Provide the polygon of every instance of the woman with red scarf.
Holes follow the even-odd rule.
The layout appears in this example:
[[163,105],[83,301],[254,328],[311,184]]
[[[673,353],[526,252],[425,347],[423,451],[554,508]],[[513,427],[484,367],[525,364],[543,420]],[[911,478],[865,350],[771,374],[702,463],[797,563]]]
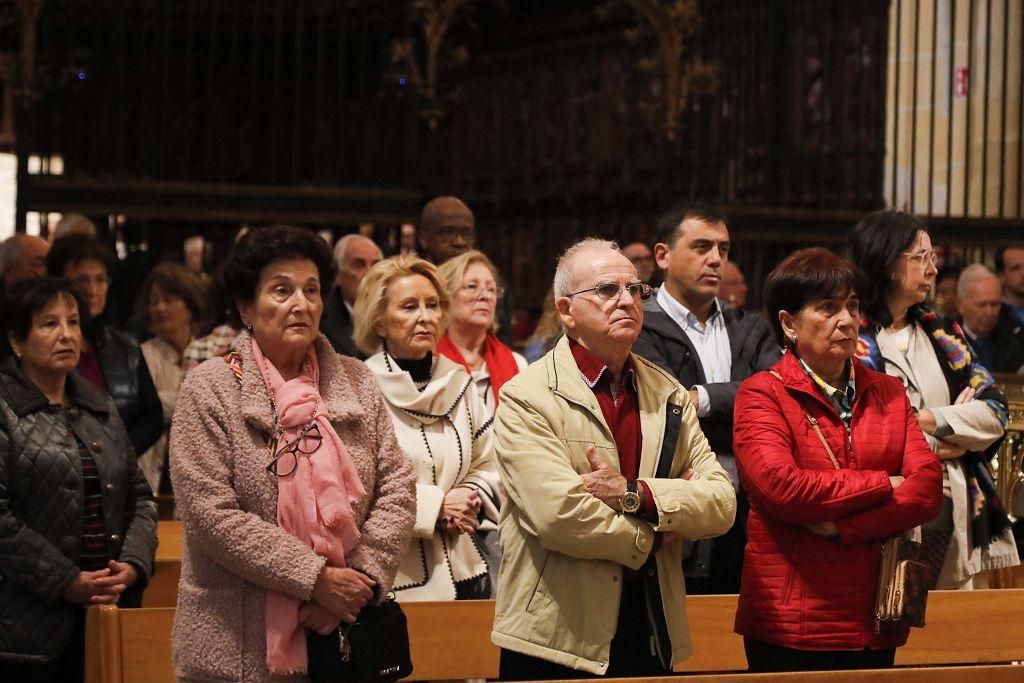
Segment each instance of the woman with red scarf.
[[526,359],[499,340],[496,335],[495,310],[502,293],[497,283],[498,271],[488,257],[479,251],[471,250],[445,262],[439,269],[448,289],[452,294],[451,316],[448,329],[438,342],[437,352],[464,367],[474,379],[474,384],[492,417],[496,409],[501,386],[528,365]]

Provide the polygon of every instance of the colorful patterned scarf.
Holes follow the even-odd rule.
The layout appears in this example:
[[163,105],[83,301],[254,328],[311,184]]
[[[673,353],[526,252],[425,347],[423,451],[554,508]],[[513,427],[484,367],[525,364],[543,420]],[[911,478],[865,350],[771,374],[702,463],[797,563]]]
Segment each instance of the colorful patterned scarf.
[[[947,327],[937,314],[923,308],[917,315],[912,315],[911,322],[919,324],[931,342],[944,373],[951,398],[958,396],[968,385],[976,391],[975,399],[986,402],[1005,427],[1008,417],[1008,405],[1005,397],[996,385],[992,374],[977,361],[960,326],[954,322]],[[1010,525],[1010,520],[998,495],[989,461],[1001,443],[1001,438],[984,452],[970,452],[961,457],[966,477],[971,515],[971,538],[973,547],[985,548]],[[878,325],[871,322],[865,317],[862,321],[856,354],[863,363],[874,370],[885,372],[885,366],[877,341]]]

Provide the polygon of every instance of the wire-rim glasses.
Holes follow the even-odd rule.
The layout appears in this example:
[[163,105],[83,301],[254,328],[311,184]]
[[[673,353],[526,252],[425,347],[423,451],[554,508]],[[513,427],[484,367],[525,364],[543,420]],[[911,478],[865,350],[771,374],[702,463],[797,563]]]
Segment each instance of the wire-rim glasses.
[[600,300],[607,301],[617,300],[620,297],[623,290],[628,290],[632,298],[644,301],[649,299],[653,290],[651,286],[642,282],[632,282],[622,285],[612,282],[603,282],[598,284],[593,287],[568,294],[570,298],[577,295],[593,291]]
[[322,436],[316,422],[311,422],[299,432],[296,437],[277,449],[271,461],[266,468],[267,472],[278,477],[286,477],[293,473],[297,467],[297,454],[311,455],[319,449],[322,443]]

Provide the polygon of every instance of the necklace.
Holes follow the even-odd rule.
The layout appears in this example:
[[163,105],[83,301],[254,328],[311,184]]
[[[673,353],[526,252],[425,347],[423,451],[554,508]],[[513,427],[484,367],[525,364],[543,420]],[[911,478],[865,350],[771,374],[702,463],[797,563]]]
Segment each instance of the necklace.
[[[264,372],[261,377],[263,380],[272,409],[272,413],[274,425],[274,433],[271,442],[272,449],[284,432],[280,427],[280,417],[275,399],[275,392],[269,385],[265,378],[270,375],[271,369],[265,357],[262,360]],[[311,417],[305,428],[308,430],[312,424],[316,421],[321,400],[319,389],[316,382],[313,382],[313,388],[317,398]],[[307,361],[303,361],[303,367],[307,365]]]

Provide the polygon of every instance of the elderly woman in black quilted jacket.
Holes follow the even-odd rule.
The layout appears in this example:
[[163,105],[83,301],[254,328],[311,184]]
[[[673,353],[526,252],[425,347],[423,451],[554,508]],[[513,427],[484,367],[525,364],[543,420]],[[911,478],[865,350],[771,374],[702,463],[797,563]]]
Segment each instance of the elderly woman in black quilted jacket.
[[0,365],[0,681],[81,681],[83,677],[83,637],[85,608],[92,604],[138,603],[140,592],[152,572],[156,542],[156,509],[149,489],[137,465],[134,450],[111,398],[75,373],[82,346],[81,303],[70,281],[43,277],[14,287],[5,301],[2,320],[14,354]]

